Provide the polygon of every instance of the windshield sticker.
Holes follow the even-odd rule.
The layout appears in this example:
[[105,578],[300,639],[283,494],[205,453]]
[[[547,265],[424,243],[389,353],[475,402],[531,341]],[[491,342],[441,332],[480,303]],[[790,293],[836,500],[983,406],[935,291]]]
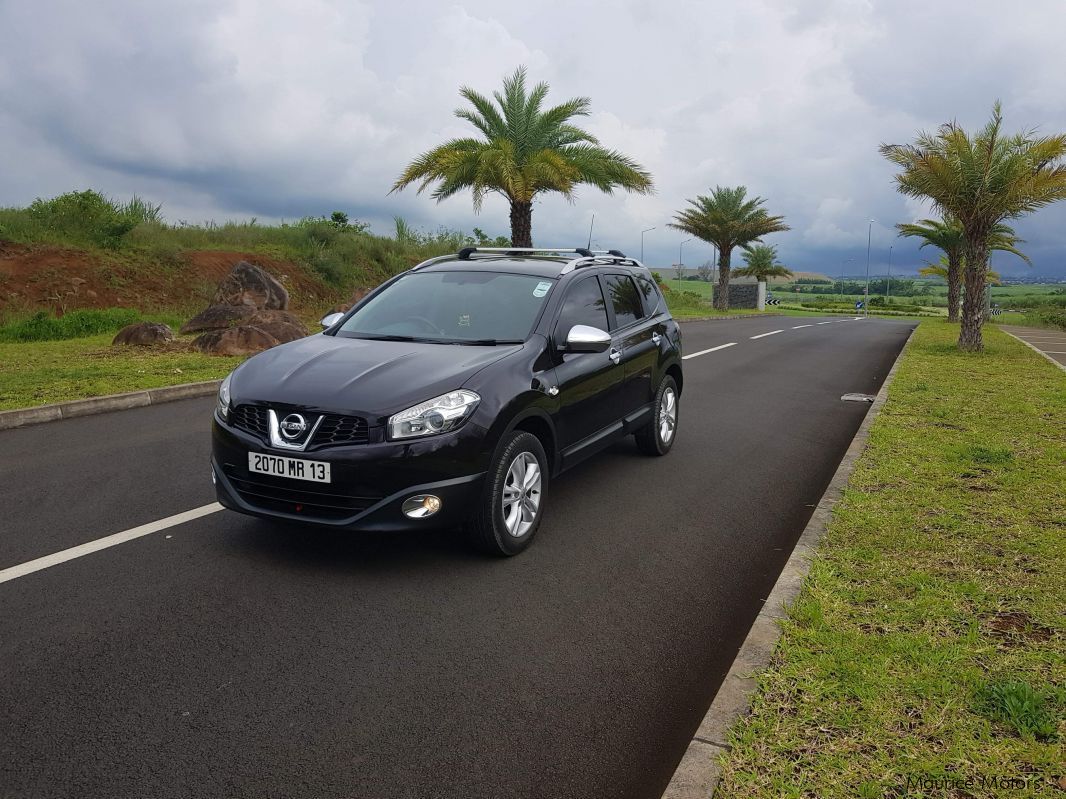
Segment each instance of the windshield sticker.
[[470,327],[471,323],[470,316],[469,314],[460,314],[458,320],[458,325],[461,327]]
[[533,296],[538,298],[543,297],[546,295],[551,287],[551,283],[548,281],[540,281],[533,291]]

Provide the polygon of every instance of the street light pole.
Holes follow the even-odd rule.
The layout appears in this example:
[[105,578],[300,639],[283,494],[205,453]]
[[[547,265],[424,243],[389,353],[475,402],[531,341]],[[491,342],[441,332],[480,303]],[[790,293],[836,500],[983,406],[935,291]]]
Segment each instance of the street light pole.
[[868,228],[868,246],[866,270],[866,282],[863,305],[864,317],[868,317],[869,293],[869,279],[872,237],[872,225],[876,220],[870,218]]
[[889,303],[891,286],[891,276],[892,256],[893,246],[890,246],[889,250],[888,269],[888,275],[886,289],[886,307]]
[[641,251],[640,259],[643,264],[644,260],[644,234],[651,231],[656,229],[656,227],[652,227],[641,231],[641,246],[640,253]]
[[681,241],[679,245],[678,279],[678,290],[681,291],[681,275],[683,266],[682,251],[683,245],[687,242],[692,240],[691,236],[690,238]]
[[845,265],[848,263],[853,262],[854,259],[847,259],[842,261],[841,271],[840,288],[840,298],[842,302],[843,300],[844,274]]

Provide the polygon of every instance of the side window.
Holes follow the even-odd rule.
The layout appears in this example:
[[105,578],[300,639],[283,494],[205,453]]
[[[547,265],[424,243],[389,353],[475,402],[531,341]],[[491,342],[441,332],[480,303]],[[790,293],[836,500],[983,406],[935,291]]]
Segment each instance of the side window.
[[556,330],[557,340],[564,340],[572,327],[576,325],[588,325],[605,331],[609,328],[605,302],[596,276],[589,276],[571,286],[562,305]]
[[614,313],[617,328],[621,328],[633,323],[645,316],[641,300],[641,296],[633,279],[626,275],[609,274],[604,277],[607,290]]
[[650,277],[642,274],[638,274],[637,278],[637,284],[643,297],[644,303],[644,308],[649,316],[662,308],[661,296],[658,288]]

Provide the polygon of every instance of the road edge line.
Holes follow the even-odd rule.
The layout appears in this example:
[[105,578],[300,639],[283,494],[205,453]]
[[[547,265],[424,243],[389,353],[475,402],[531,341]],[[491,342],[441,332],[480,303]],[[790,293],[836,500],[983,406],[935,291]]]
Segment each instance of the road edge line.
[[689,317],[681,318],[674,317],[674,321],[681,323],[713,321],[732,321],[746,319],[761,319],[787,316],[783,313],[777,312],[772,312],[766,313],[760,312],[749,314],[739,314],[724,316]]
[[1024,344],[1037,353],[1062,370],[1066,372],[1066,365],[1059,362],[1029,342],[1010,332],[1002,328],[997,328],[1002,332],[1010,336],[1016,340]]
[[188,383],[69,401],[26,408],[0,411],[0,431],[67,419],[158,404],[185,399],[209,396],[217,392],[221,379],[194,383]]
[[756,673],[767,667],[782,631],[779,623],[801,591],[819,542],[845,489],[856,464],[866,447],[871,428],[887,400],[889,388],[913,338],[917,325],[912,329],[823,494],[772,589],[751,627],[701,723],[692,738],[662,795],[662,799],[713,799],[720,779],[719,757],[729,751],[728,732],[737,719],[749,713],[751,697],[757,687]]

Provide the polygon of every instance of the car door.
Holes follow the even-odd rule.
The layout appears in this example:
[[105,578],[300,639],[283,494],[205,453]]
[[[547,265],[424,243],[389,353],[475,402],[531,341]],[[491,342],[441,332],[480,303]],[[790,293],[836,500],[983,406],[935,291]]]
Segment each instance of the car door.
[[613,346],[603,353],[566,353],[564,349],[567,335],[574,325],[587,325],[609,332],[610,324],[605,301],[597,275],[591,273],[571,283],[561,304],[552,334],[557,360],[555,372],[559,391],[559,413],[557,421],[557,435],[565,466],[604,446],[623,432],[619,419],[620,395],[623,384],[624,370]]
[[621,364],[624,368],[622,389],[620,395],[620,413],[630,427],[637,426],[649,412],[654,390],[652,382],[659,356],[659,342],[662,335],[658,333],[656,319],[647,315],[638,286],[632,276],[625,273],[609,273],[603,276],[603,287],[612,315],[612,335],[621,352]]

